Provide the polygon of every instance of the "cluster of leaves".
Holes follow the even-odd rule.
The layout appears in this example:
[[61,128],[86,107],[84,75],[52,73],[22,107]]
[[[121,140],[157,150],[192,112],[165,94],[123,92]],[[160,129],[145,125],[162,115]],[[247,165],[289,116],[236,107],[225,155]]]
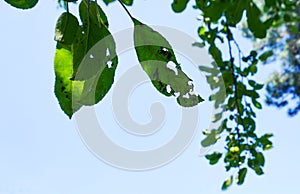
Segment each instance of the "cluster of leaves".
[[[86,0],[81,0],[79,4],[79,19],[68,11],[68,2],[77,2],[77,0],[58,0],[58,2],[66,8],[66,12],[62,13],[57,22],[55,32],[55,41],[57,42],[54,66],[56,78],[55,83],[55,94],[63,111],[71,118],[73,114],[83,106],[88,106],[96,104],[103,99],[112,86],[116,69],[118,64],[118,57],[116,51],[116,43],[108,28],[109,26],[107,18],[104,12],[96,1]],[[168,41],[160,34],[136,19],[126,9],[125,5],[132,5],[133,0],[119,0],[119,1],[134,23],[134,43],[137,57],[144,70],[148,75],[154,86],[159,92],[166,96],[175,96],[179,105],[186,107],[193,107],[204,100],[199,95],[193,94],[193,86],[192,81],[182,70],[176,59],[174,51]],[[20,1],[14,0],[10,0],[10,4],[18,8],[32,8],[38,1],[27,0],[20,6]],[[167,65],[172,62],[175,67],[175,71]],[[103,0],[107,4],[113,2],[113,0]]]
[[[203,131],[207,137],[202,141],[202,146],[209,146],[216,143],[220,138],[222,134],[226,134],[225,139],[226,144],[224,153],[216,152],[206,155],[206,157],[212,165],[217,163],[223,156],[226,170],[229,171],[236,168],[236,181],[238,185],[243,184],[249,167],[258,175],[262,175],[265,162],[263,151],[268,150],[273,147],[270,139],[273,134],[264,134],[260,136],[256,133],[256,126],[255,121],[256,115],[254,110],[263,108],[261,104],[258,100],[259,96],[258,91],[265,85],[257,83],[252,77],[258,72],[257,63],[266,61],[273,53],[269,50],[259,53],[253,49],[246,57],[241,50],[232,33],[232,29],[242,22],[243,18],[246,18],[247,31],[250,36],[256,39],[264,39],[273,26],[282,26],[283,23],[289,21],[295,21],[295,17],[289,13],[296,8],[297,1],[271,0],[265,0],[262,5],[252,0],[196,0],[194,8],[200,10],[202,20],[202,24],[198,30],[199,36],[203,42],[194,45],[202,46],[206,45],[215,61],[212,67],[207,67],[201,66],[200,69],[207,74],[207,79],[212,90],[217,91],[210,96],[210,100],[215,102],[215,108],[219,108],[220,112],[216,114],[214,122],[221,121],[219,127],[210,131]],[[179,12],[183,11],[189,1],[185,0],[174,0],[172,7],[175,12]],[[233,182],[233,174],[222,184],[222,189],[227,189]],[[224,44],[228,45],[228,56],[224,55],[218,47]]]
[[[268,93],[266,101],[268,105],[272,105],[281,108],[289,105],[288,114],[291,116],[295,116],[300,110],[300,82],[299,78],[300,68],[300,32],[299,34],[300,27],[299,23],[300,19],[300,2],[296,0],[294,4],[292,4],[288,1],[280,6],[284,6],[284,10],[279,9],[279,4],[275,2],[274,5],[274,12],[276,11],[275,8],[277,8],[276,16],[283,19],[278,22],[273,24],[271,29],[264,40],[254,40],[255,44],[254,46],[260,51],[265,53],[265,63],[267,64],[271,63],[277,59],[282,62],[282,68],[280,72],[275,72],[271,75],[266,88]],[[243,28],[245,34],[247,34],[247,28]]]
[[[214,102],[214,106],[218,111],[213,122],[221,123],[217,128],[210,131],[203,131],[206,137],[202,142],[202,146],[211,146],[220,140],[221,135],[225,134],[225,149],[221,152],[216,151],[205,156],[211,165],[218,163],[223,156],[226,171],[231,171],[231,176],[222,184],[222,189],[227,189],[233,182],[235,174],[237,185],[243,185],[248,169],[252,169],[257,175],[262,175],[265,162],[263,151],[271,149],[273,145],[270,139],[273,135],[267,133],[259,136],[256,131],[255,117],[256,119],[255,109],[261,109],[263,105],[258,101],[259,95],[258,91],[262,89],[265,85],[256,82],[253,77],[258,71],[257,63],[266,61],[273,54],[269,49],[259,53],[254,50],[245,55],[240,48],[234,37],[232,30],[246,17],[247,30],[251,37],[259,39],[265,38],[273,26],[282,26],[284,22],[295,22],[297,18],[290,14],[297,6],[297,2],[290,0],[265,0],[260,2],[252,0],[195,0],[194,8],[200,11],[202,22],[198,30],[199,37],[202,41],[193,46],[206,46],[215,61],[212,67],[201,66],[200,70],[206,73],[208,82],[215,93],[211,95],[209,99]],[[82,106],[94,105],[103,99],[113,83],[118,60],[115,41],[108,29],[109,25],[106,15],[96,1],[86,0],[80,0],[79,7],[79,19],[68,11],[68,2],[77,2],[77,0],[58,0],[58,2],[65,6],[66,10],[58,19],[56,27],[55,39],[57,43],[55,59],[55,72],[56,76],[55,93],[63,111],[70,117]],[[142,67],[151,80],[154,87],[165,96],[175,96],[180,106],[191,107],[204,100],[198,95],[193,94],[193,85],[189,84],[191,80],[182,70],[176,59],[175,54],[171,46],[163,36],[135,18],[133,18],[124,5],[132,5],[133,0],[118,0],[130,17],[134,25],[134,43],[137,57]],[[26,9],[32,8],[39,0],[4,0],[18,8]],[[177,13],[185,10],[190,0],[173,0],[172,9]],[[220,48],[223,44],[228,46],[228,54],[221,52]],[[174,63],[177,72],[167,67],[167,63]],[[102,0],[107,4],[116,0]],[[291,31],[296,29],[291,25],[287,25]],[[270,91],[276,86],[268,86]],[[297,67],[295,73],[299,71],[298,65]]]

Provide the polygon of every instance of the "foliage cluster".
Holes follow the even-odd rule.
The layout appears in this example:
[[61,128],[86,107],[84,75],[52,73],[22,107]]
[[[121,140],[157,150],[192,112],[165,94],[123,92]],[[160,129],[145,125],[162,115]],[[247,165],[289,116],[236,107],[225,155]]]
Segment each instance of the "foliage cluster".
[[[198,68],[207,75],[207,80],[211,88],[215,93],[210,96],[209,100],[214,102],[215,108],[219,110],[213,122],[220,122],[219,127],[210,131],[204,130],[205,139],[201,142],[203,146],[210,146],[216,143],[225,134],[225,149],[205,155],[211,165],[218,163],[222,157],[225,167],[230,174],[229,178],[222,184],[222,189],[227,189],[235,181],[239,185],[244,183],[247,172],[250,168],[258,175],[262,175],[265,162],[264,151],[271,149],[273,145],[270,139],[273,135],[268,133],[260,135],[256,133],[256,109],[261,109],[262,105],[258,100],[260,96],[258,91],[262,89],[264,85],[255,81],[253,77],[258,72],[258,63],[267,61],[274,53],[267,48],[253,50],[249,53],[243,53],[232,31],[245,19],[248,35],[254,39],[265,39],[272,29],[286,26],[291,32],[296,33],[300,26],[293,26],[299,23],[299,15],[295,14],[299,3],[294,0],[265,0],[261,1],[247,0],[195,0],[193,7],[198,10],[201,17],[201,23],[198,30],[200,41],[192,46],[207,47],[214,60],[213,67],[202,66]],[[96,1],[86,0],[80,0],[78,5],[80,16],[78,20],[68,9],[68,2],[77,2],[77,0],[57,0],[66,7],[66,12],[62,13],[57,22],[55,38],[57,45],[55,59],[55,72],[56,76],[55,93],[63,111],[70,117],[82,106],[97,104],[109,90],[114,80],[114,74],[118,64],[118,57],[116,53],[116,44],[108,29],[109,25],[106,15]],[[203,100],[200,96],[192,93],[194,86],[188,83],[192,80],[183,71],[177,60],[174,52],[171,46],[163,36],[146,25],[134,18],[125,7],[133,4],[133,0],[119,0],[119,1],[134,23],[134,41],[137,57],[144,70],[148,75],[156,89],[165,96],[175,96],[180,105],[186,107],[195,106]],[[284,92],[292,90],[290,86],[300,82],[295,74],[299,72],[299,61],[293,72],[295,76],[288,86],[284,85],[269,83],[267,88],[271,95],[268,102],[281,104],[286,102],[271,101],[281,97],[274,88],[279,87]],[[4,0],[10,4],[18,8],[26,9],[34,7],[39,0]],[[190,0],[173,0],[171,7],[177,13],[184,11]],[[165,65],[170,62],[174,62],[177,71],[177,75]],[[227,46],[228,54],[220,50],[221,44]],[[116,0],[102,0],[108,5]],[[286,75],[291,73],[286,69]]]

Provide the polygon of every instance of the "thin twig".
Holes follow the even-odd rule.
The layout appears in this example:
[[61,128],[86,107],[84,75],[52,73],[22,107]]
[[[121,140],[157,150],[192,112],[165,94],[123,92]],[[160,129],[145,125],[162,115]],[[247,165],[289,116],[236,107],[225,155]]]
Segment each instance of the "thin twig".
[[[237,83],[237,79],[235,73],[234,61],[232,49],[229,36],[231,32],[228,25],[227,27],[228,31],[227,32],[227,39],[229,50],[230,60],[230,64],[232,72],[233,82],[234,88],[235,102],[235,106],[237,110],[237,117],[239,114],[241,118],[242,114],[241,112],[240,114],[238,103],[238,99]],[[241,137],[239,128],[238,128],[239,126],[236,127],[236,131],[238,138],[238,145],[240,149],[240,143]],[[239,163],[240,161],[240,153],[238,157],[239,159]],[[240,164],[238,164],[238,168],[240,169]],[[238,119],[236,116],[236,120]],[[243,124],[243,121],[242,122]],[[244,127],[244,124],[243,125]]]
[[132,20],[134,18],[130,13],[124,4],[124,3],[119,0],[118,1],[127,13]]
[[66,10],[68,14],[69,12],[69,4],[70,3],[66,2]]

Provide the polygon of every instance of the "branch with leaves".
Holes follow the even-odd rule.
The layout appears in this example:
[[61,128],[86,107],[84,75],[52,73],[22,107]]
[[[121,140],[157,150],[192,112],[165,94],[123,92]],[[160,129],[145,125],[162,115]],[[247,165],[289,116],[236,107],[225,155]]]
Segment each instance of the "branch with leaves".
[[[272,134],[266,133],[259,136],[256,131],[256,109],[261,109],[262,105],[258,100],[260,96],[258,92],[265,86],[255,81],[254,77],[258,70],[258,63],[266,61],[273,53],[269,51],[253,50],[246,56],[235,39],[232,30],[245,20],[247,34],[254,39],[264,39],[272,28],[283,26],[287,21],[290,31],[295,31],[294,23],[300,21],[298,15],[290,14],[297,10],[298,2],[291,0],[263,0],[259,1],[249,0],[195,0],[194,9],[199,10],[202,20],[198,30],[199,38],[203,41],[193,44],[193,46],[206,46],[214,60],[213,67],[200,66],[200,71],[206,73],[208,82],[212,90],[216,92],[209,97],[209,101],[214,101],[214,106],[218,111],[213,122],[221,122],[218,127],[210,131],[204,130],[205,139],[201,143],[206,147],[215,144],[225,136],[225,147],[223,151],[215,151],[205,156],[213,166],[223,157],[225,168],[230,174],[228,179],[223,182],[222,189],[226,189],[231,186],[235,177],[236,182],[239,186],[244,183],[248,169],[252,169],[258,175],[262,175],[265,163],[264,152],[273,147],[271,140]],[[58,19],[56,27],[55,40],[57,44],[54,63],[56,79],[55,84],[55,93],[63,111],[71,118],[73,114],[83,106],[88,106],[96,104],[103,99],[112,86],[116,69],[119,64],[116,49],[116,43],[109,30],[109,25],[106,15],[97,2],[89,0],[80,0],[78,4],[80,19],[73,15],[68,8],[69,2],[78,2],[78,0],[57,0],[66,10]],[[175,97],[179,105],[186,107],[194,106],[203,101],[200,95],[193,94],[193,85],[189,84],[191,80],[183,71],[176,58],[174,51],[166,38],[138,20],[125,7],[133,4],[133,0],[118,0],[131,19],[134,25],[134,44],[138,60],[154,86],[162,95]],[[4,0],[16,8],[26,9],[33,8],[39,0]],[[184,11],[190,0],[173,0],[171,7],[176,14]],[[176,65],[177,75],[166,66],[168,62],[172,62]],[[220,49],[224,44],[228,47],[227,57]],[[106,5],[116,0],[103,0]]]

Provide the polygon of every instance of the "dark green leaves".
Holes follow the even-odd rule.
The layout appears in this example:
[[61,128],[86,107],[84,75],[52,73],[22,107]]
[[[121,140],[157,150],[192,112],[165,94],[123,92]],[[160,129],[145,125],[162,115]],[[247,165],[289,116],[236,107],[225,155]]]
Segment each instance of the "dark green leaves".
[[103,0],[106,5],[108,5],[110,3],[116,1],[114,0]]
[[260,61],[264,62],[267,61],[268,58],[272,56],[274,55],[272,54],[274,54],[272,50],[265,52],[259,56]]
[[260,18],[262,14],[261,13],[261,12],[255,3],[249,3],[249,5],[247,8],[247,20],[248,26],[251,31],[255,37],[260,38],[264,38],[266,37],[267,29],[268,26],[264,23],[262,22]]
[[[130,6],[131,5],[133,4],[133,0],[121,0],[121,2],[125,4]],[[116,0],[103,0],[105,4],[107,4],[108,6],[108,4],[113,2]]]
[[131,6],[133,4],[133,0],[120,0],[125,4]]
[[[263,174],[263,169],[264,159],[262,151],[272,147],[272,144],[266,136],[259,138],[256,133],[256,126],[255,119],[256,117],[255,108],[261,109],[262,105],[259,101],[260,97],[258,91],[265,86],[258,83],[250,78],[258,72],[258,61],[265,62],[273,53],[271,50],[259,55],[257,51],[252,50],[247,57],[244,53],[233,33],[233,29],[241,22],[245,15],[248,27],[245,31],[252,38],[265,38],[270,27],[276,22],[276,18],[278,7],[271,13],[259,7],[256,1],[244,0],[229,1],[209,0],[196,0],[196,8],[202,13],[200,18],[201,24],[198,30],[198,34],[201,39],[201,46],[206,45],[214,61],[214,68],[210,68],[201,66],[200,70],[206,73],[207,82],[215,93],[210,95],[209,100],[214,101],[215,107],[221,109],[213,117],[212,122],[224,121],[226,122],[219,122],[220,126],[208,131],[204,131],[205,138],[201,142],[202,146],[209,146],[216,143],[218,140],[222,140],[221,136],[223,131],[226,131],[224,160],[226,171],[233,169],[238,169],[237,184],[240,185],[244,183],[248,168],[252,168],[258,175]],[[219,161],[220,154],[205,155],[212,165]],[[232,176],[223,183],[222,189],[226,189],[233,183]],[[268,10],[272,10],[274,6],[281,3],[270,1],[266,2]],[[284,21],[292,21],[291,17],[283,15]],[[223,43],[227,50],[220,50],[220,48]]]
[[247,172],[247,168],[243,168],[239,170],[237,179],[237,183],[238,185],[242,185],[244,183]]
[[172,8],[174,12],[182,12],[186,7],[189,1],[190,0],[174,0],[172,4]]
[[94,76],[98,73],[103,71],[103,69],[109,65],[113,67],[117,65],[118,61],[116,54],[114,41],[110,33],[107,28],[107,19],[102,10],[95,2],[91,2],[88,7],[88,0],[83,0],[79,7],[80,11],[80,17],[83,25],[78,32],[75,42],[72,48],[73,54],[73,67],[74,65],[73,79],[80,80],[85,80],[90,78]]
[[79,28],[79,23],[76,17],[71,14],[67,12],[64,12],[59,18],[56,25],[55,36],[55,41],[66,45],[70,45],[73,44],[75,37],[76,39],[77,32]]
[[215,152],[212,154],[204,156],[210,161],[208,162],[212,165],[213,165],[217,163],[218,163],[218,162],[222,156],[222,154],[218,152]]
[[38,0],[6,0],[4,1],[15,7],[21,9],[29,9],[34,7],[38,2]]
[[135,49],[139,60],[144,70],[148,75],[156,89],[163,94],[167,96],[177,96],[177,102],[182,106],[187,107],[193,107],[204,100],[198,95],[193,94],[193,84],[191,84],[191,79],[182,71],[180,66],[176,59],[174,52],[171,46],[167,40],[161,35],[157,32],[152,29],[148,26],[142,23],[134,18],[132,18],[135,26],[134,29],[134,39]]

